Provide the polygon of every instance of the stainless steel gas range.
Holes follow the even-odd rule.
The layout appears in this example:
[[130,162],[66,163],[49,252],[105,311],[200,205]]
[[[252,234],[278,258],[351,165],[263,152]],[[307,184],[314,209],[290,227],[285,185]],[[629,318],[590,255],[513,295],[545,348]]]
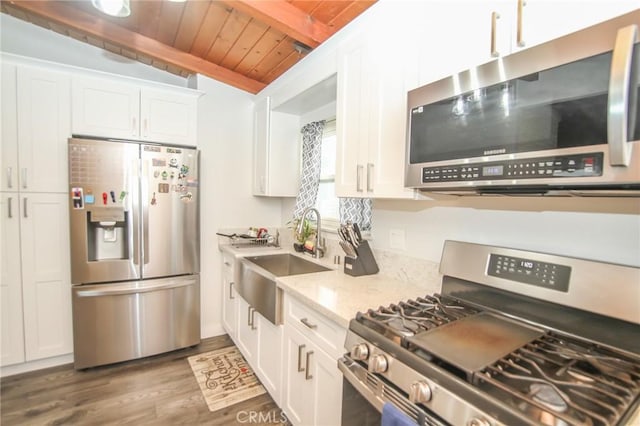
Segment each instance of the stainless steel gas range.
[[345,345],[348,353],[337,363],[344,375],[343,424],[380,424],[380,414],[389,405],[419,424],[484,426],[493,425],[594,425],[640,425],[640,268],[476,244],[446,241],[439,271],[444,275],[441,294],[430,295],[360,312],[350,323]]

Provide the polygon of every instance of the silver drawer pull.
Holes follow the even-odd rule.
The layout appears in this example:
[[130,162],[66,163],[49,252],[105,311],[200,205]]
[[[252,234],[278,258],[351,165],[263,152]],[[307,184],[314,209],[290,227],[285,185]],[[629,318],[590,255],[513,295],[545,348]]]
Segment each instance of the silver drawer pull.
[[298,372],[302,372],[305,371],[305,368],[301,366],[302,352],[306,345],[303,344],[298,346]]
[[8,217],[9,219],[13,218],[12,209],[12,197],[8,197]]
[[233,290],[234,282],[230,282],[229,285],[229,299],[231,300],[235,299],[235,296],[233,296]]
[[317,327],[317,325],[315,324],[311,324],[308,320],[307,318],[302,318],[300,321],[307,327],[310,329],[316,329]]
[[230,262],[226,261],[224,261],[224,265],[226,266],[230,266],[231,265]]
[[313,351],[309,351],[306,355],[306,365],[305,380],[311,380],[313,377],[312,373],[311,375],[310,372],[310,368],[309,364],[310,362],[310,358],[313,354],[314,353]]

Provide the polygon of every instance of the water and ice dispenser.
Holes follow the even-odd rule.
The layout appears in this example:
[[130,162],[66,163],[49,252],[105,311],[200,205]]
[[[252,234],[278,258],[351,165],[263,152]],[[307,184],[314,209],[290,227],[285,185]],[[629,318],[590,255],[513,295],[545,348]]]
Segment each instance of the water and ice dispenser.
[[96,208],[95,210],[86,212],[87,239],[87,253],[88,261],[97,261],[111,259],[125,259],[129,258],[128,241],[129,240],[128,225],[130,218],[129,214],[122,208]]

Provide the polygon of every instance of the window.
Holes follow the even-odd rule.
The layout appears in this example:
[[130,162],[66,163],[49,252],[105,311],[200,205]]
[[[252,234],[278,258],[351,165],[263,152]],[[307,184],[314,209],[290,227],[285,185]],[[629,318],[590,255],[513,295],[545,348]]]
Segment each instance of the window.
[[323,228],[330,231],[335,231],[340,223],[339,216],[339,200],[335,193],[336,150],[336,121],[333,119],[327,121],[324,126],[321,153],[321,163],[320,180],[316,202],[316,207],[319,211],[321,215]]

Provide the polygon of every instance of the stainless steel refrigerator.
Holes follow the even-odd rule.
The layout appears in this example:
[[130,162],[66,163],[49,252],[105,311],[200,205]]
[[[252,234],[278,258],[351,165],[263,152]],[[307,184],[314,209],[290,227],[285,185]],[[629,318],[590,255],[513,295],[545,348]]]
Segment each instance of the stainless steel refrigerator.
[[80,369],[148,356],[198,344],[200,339],[199,234],[199,183],[198,176],[199,152],[195,149],[137,142],[71,138],[68,143],[69,161],[73,320],[75,368]]

